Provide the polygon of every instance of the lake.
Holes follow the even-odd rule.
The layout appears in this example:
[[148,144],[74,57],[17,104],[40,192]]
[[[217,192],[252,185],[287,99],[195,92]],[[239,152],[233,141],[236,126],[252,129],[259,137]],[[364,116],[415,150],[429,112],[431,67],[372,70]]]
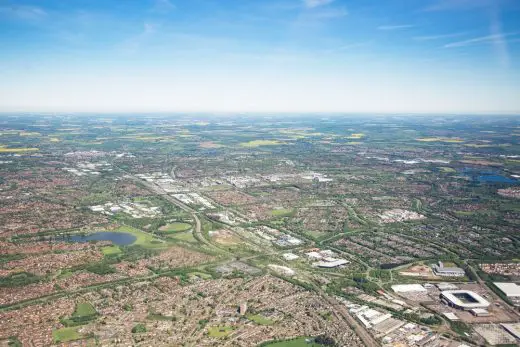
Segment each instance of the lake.
[[77,242],[102,241],[110,241],[116,245],[129,245],[135,242],[136,238],[135,236],[129,233],[121,232],[95,232],[97,233],[85,234],[84,235],[80,234],[68,235],[61,238],[61,241],[73,242]]
[[472,168],[465,168],[462,170],[462,174],[470,178],[475,181],[482,183],[499,183],[516,184],[520,183],[520,181],[516,180],[516,179],[505,176],[493,171],[488,171],[480,170]]
[[478,181],[484,183],[506,183],[513,184],[518,183],[518,181],[514,179],[510,178],[500,175],[492,174],[494,175],[482,175],[478,176]]

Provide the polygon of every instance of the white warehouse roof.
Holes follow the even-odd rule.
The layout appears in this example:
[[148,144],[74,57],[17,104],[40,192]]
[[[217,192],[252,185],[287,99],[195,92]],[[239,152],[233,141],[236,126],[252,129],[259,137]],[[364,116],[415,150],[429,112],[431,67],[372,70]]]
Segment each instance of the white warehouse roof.
[[391,288],[392,288],[394,292],[402,293],[409,292],[425,292],[427,291],[422,285],[418,284],[401,284],[399,285],[392,285]]
[[520,286],[514,283],[495,282],[494,285],[498,288],[508,297],[520,297]]

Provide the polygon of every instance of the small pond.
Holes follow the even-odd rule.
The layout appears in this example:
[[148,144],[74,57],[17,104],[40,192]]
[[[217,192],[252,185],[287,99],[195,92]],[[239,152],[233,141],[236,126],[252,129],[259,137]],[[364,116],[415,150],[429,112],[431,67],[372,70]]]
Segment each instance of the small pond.
[[64,236],[57,240],[60,240],[70,242],[80,242],[97,241],[110,241],[116,245],[129,245],[135,242],[136,238],[135,236],[129,233],[121,232],[95,232],[97,233],[85,234],[75,234]]

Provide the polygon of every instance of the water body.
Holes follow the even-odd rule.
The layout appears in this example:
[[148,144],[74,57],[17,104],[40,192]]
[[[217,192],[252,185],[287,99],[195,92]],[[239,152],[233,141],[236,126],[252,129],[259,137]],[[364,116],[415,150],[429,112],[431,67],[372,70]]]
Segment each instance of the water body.
[[473,181],[481,183],[497,183],[516,184],[520,184],[519,180],[505,176],[493,171],[488,171],[471,168],[465,168],[461,171],[463,175],[471,178]]
[[478,177],[478,181],[482,183],[505,183],[514,184],[519,183],[519,181],[514,179],[510,178],[500,175],[481,175],[479,176]]
[[110,241],[114,244],[123,246],[125,245],[129,245],[135,242],[136,238],[135,236],[129,233],[121,232],[98,232],[90,234],[82,235],[79,234],[63,236],[61,239],[62,241],[73,242],[80,242],[78,243],[93,241]]

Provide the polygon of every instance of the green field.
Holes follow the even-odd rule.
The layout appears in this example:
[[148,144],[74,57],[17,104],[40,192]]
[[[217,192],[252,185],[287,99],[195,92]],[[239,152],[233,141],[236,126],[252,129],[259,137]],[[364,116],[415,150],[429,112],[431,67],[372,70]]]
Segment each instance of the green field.
[[176,233],[172,235],[169,235],[168,238],[191,243],[198,243],[198,242],[195,238],[191,232],[179,232],[181,233]]
[[253,315],[248,313],[247,318],[250,320],[260,325],[271,325],[275,322],[274,321],[263,316],[259,314]]
[[180,222],[173,222],[175,223],[167,224],[159,228],[160,231],[165,232],[181,232],[186,231],[192,228],[192,225],[188,223]]
[[17,153],[32,152],[37,151],[40,149],[38,148],[0,148],[0,153]]
[[211,279],[212,279],[212,276],[209,274],[201,272],[191,272],[188,274],[190,278],[195,278],[193,277],[197,276],[206,280]]
[[104,255],[109,255],[118,254],[122,252],[119,246],[113,245],[114,246],[110,246],[102,247],[101,250]]
[[77,305],[71,317],[67,318],[63,318],[60,320],[62,324],[68,327],[74,327],[87,324],[96,319],[98,315],[96,310],[89,302],[84,302],[77,304]]
[[422,138],[417,138],[416,141],[423,142],[436,142],[455,143],[461,143],[465,141],[463,139],[457,138],[437,137],[424,137]]
[[216,326],[218,327],[212,327],[208,328],[208,330],[209,336],[214,337],[221,338],[225,337],[229,335],[234,331],[233,327],[227,326],[220,327]]
[[[134,235],[136,239],[133,245],[139,245],[146,248],[165,248],[168,246],[166,242],[155,243],[158,241],[153,235],[143,232],[135,228],[128,226],[122,226],[112,231],[117,232],[125,232]],[[155,240],[156,242],[152,242]]]
[[70,327],[68,328],[64,328],[56,330],[52,332],[54,343],[59,343],[77,340],[81,339],[83,337],[78,331],[79,327]]
[[95,309],[91,304],[87,302],[83,302],[83,303],[78,304],[73,315],[73,317],[80,317],[87,316],[96,315],[97,313]]
[[293,212],[293,210],[291,209],[276,209],[271,211],[271,215],[277,217],[282,217],[291,215]]

